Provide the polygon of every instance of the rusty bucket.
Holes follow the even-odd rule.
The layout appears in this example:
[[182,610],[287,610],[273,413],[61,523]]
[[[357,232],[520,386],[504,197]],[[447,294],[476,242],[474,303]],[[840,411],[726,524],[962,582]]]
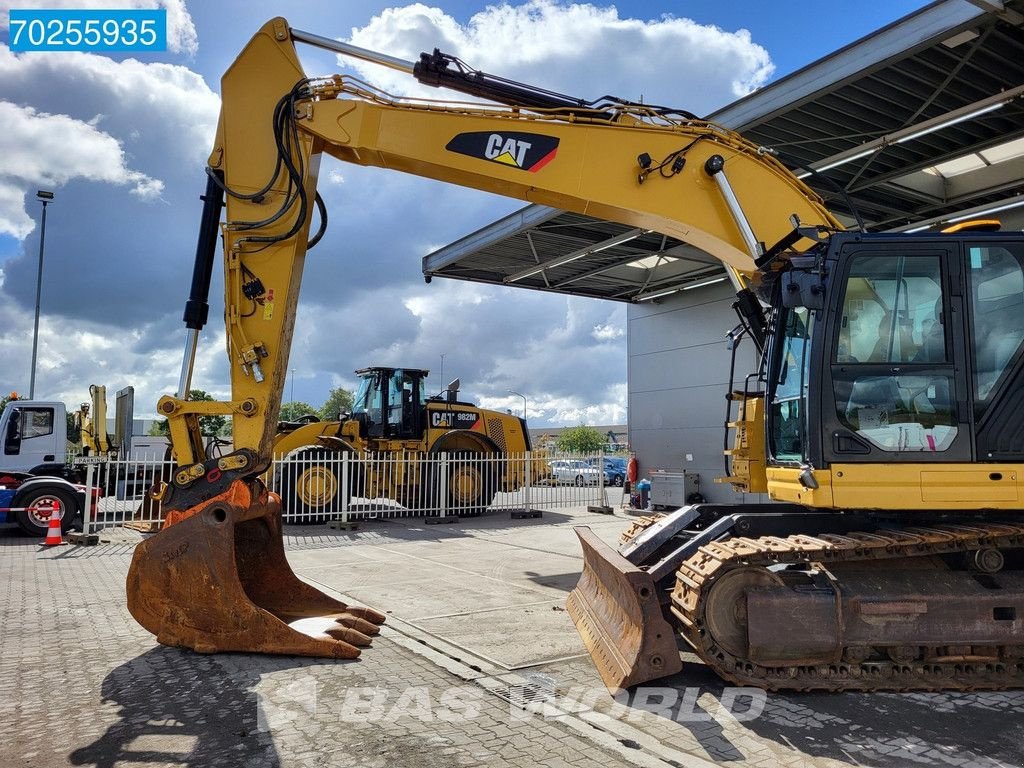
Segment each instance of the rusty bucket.
[[164,645],[183,647],[202,653],[233,651],[350,659],[360,656],[360,648],[368,646],[386,617],[372,609],[350,607],[298,579],[284,557],[280,498],[256,480],[235,480],[225,492],[182,513],[171,513],[163,529],[137,547],[127,577],[128,608],[134,618]]
[[566,607],[607,688],[612,692],[678,672],[682,666],[673,629],[663,615],[656,586],[648,573],[636,567],[603,541],[587,527],[576,527],[576,532],[582,546],[584,562],[580,580],[568,598]]

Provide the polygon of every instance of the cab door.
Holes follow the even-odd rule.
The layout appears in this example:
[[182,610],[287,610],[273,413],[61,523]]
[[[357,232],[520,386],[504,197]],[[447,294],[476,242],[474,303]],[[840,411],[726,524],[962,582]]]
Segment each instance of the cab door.
[[1024,456],[1024,410],[1021,406],[1024,393],[1024,242],[1003,237],[966,237],[963,242],[967,280],[969,347],[971,367],[971,385],[978,461],[1020,461]]
[[849,242],[841,246],[833,273],[829,316],[823,352],[825,376],[821,390],[821,447],[825,463],[964,462],[972,460],[972,412],[969,395],[962,274],[959,245],[956,240],[911,243],[888,239]]

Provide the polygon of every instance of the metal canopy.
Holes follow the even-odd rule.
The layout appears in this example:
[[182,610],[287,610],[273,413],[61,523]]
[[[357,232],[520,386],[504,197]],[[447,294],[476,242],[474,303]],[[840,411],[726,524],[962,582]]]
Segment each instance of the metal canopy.
[[[832,211],[853,227],[858,215],[869,230],[909,230],[1024,203],[1024,0],[941,0],[708,116],[712,119],[771,149],[825,199]],[[705,285],[724,274],[717,260],[670,237],[533,204],[423,258],[424,277],[438,276],[623,301],[654,299],[661,293]]]

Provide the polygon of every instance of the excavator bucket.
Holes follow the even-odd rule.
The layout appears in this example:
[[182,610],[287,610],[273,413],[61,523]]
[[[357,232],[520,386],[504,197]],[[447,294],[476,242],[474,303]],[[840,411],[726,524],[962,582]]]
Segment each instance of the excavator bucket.
[[372,609],[350,607],[297,579],[284,557],[280,499],[258,482],[234,481],[225,492],[185,512],[170,514],[164,528],[136,548],[127,579],[128,608],[135,619],[165,645],[189,648],[201,653],[235,651],[349,659],[359,657],[360,649],[369,645],[386,617]]
[[636,567],[600,539],[588,527],[576,527],[576,532],[582,546],[584,562],[580,580],[568,598],[566,607],[606,686],[613,693],[652,679],[663,677],[680,671],[682,667],[673,629],[664,617],[656,586],[648,573]]

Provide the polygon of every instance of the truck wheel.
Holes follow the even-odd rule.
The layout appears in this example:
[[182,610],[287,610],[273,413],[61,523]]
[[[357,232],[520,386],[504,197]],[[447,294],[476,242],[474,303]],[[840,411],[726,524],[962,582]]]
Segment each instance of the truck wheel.
[[280,490],[284,508],[283,523],[288,524],[309,524],[328,521],[329,513],[341,511],[343,498],[339,459],[341,454],[322,449],[309,449],[294,454],[283,467]]
[[33,488],[15,496],[13,506],[20,507],[43,507],[40,511],[25,510],[14,513],[15,520],[22,531],[31,536],[44,537],[48,531],[50,515],[47,511],[52,505],[61,522],[62,533],[68,530],[79,513],[78,502],[73,493],[64,488],[42,486]]
[[491,463],[481,460],[483,455],[466,452],[456,453],[449,462],[448,485],[448,500],[453,512],[460,516],[479,516],[488,508],[496,492],[496,479],[493,475],[495,468]]

